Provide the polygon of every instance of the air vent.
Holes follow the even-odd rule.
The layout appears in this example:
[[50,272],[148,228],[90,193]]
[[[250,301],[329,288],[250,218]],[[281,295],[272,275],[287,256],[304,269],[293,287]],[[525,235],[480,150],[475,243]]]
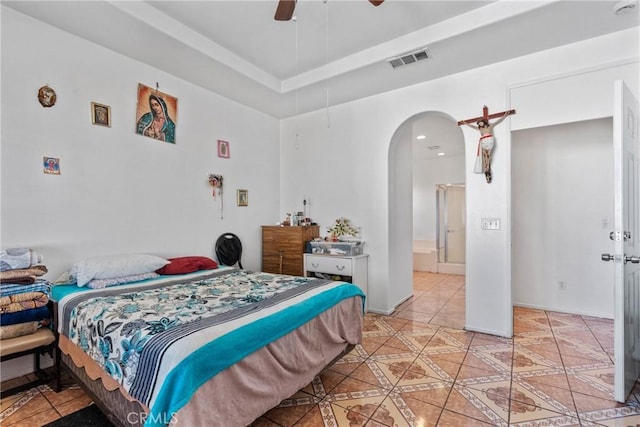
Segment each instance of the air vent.
[[403,63],[406,65],[417,61],[417,60],[414,55],[406,55],[401,58]]
[[392,66],[394,68],[404,65],[404,64],[400,58],[389,59],[388,61]]
[[428,58],[429,56],[427,48],[424,48],[419,50],[401,55],[401,56],[389,59],[386,61],[394,68],[413,63]]
[[440,149],[440,146],[436,145],[432,145],[434,146],[428,146],[427,148],[430,150],[435,150]]

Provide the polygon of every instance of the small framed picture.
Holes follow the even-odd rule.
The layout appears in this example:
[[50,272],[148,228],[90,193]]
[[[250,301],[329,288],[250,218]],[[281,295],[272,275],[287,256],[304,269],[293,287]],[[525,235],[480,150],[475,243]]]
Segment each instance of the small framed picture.
[[217,141],[218,147],[218,157],[225,158],[230,158],[229,143],[228,141],[219,140]]
[[248,206],[248,190],[244,189],[238,189],[237,192],[237,205],[240,206]]
[[109,127],[111,126],[111,116],[110,107],[106,105],[91,102],[91,110],[92,124],[97,125]]
[[47,157],[43,157],[43,172],[46,174],[56,175],[60,175],[60,160],[59,158]]

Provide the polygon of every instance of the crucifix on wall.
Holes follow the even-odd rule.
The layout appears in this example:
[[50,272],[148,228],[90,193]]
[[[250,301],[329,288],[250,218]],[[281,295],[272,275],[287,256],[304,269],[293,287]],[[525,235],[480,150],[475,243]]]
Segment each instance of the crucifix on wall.
[[[489,114],[486,104],[483,108],[483,114],[482,116],[459,121],[457,126],[466,125],[479,131],[481,135],[477,145],[476,162],[474,168],[474,173],[484,173],[487,183],[491,183],[492,179],[491,168],[491,153],[495,145],[495,139],[493,135],[493,128],[505,119],[508,115],[515,114],[515,110],[509,110],[498,113]],[[493,122],[489,121],[494,118],[498,118]],[[473,122],[477,123],[475,125],[471,124]]]

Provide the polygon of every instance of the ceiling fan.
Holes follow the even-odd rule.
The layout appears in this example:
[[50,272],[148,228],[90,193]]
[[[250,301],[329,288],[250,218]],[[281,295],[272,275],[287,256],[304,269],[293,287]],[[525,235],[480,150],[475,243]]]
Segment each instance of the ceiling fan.
[[[294,11],[296,3],[296,0],[279,0],[279,2],[275,14],[274,19],[280,21],[286,21],[290,20],[293,16]],[[383,3],[384,0],[369,0],[369,2],[375,6],[378,6]]]

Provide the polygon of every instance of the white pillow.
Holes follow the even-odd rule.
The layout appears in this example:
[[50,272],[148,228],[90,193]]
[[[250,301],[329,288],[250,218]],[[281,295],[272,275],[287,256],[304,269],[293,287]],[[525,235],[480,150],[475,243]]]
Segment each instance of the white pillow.
[[130,276],[106,279],[94,279],[87,283],[87,288],[97,289],[101,289],[107,287],[114,286],[122,284],[128,284],[147,280],[160,277],[160,274],[153,272],[147,272],[149,273],[138,274]]
[[117,255],[112,255],[91,257],[83,260],[73,265],[70,271],[70,275],[75,278],[78,286],[84,286],[93,279],[110,279],[152,272],[170,263],[165,258],[144,254],[119,254]]

